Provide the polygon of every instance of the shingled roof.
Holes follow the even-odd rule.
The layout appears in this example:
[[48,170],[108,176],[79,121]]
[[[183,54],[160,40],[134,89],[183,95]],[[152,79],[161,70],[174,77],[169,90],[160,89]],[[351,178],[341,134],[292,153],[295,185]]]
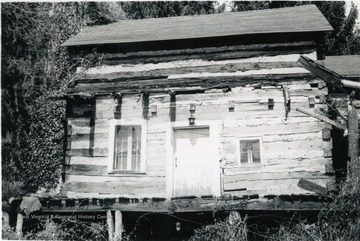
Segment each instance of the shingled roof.
[[326,56],[325,60],[317,61],[316,62],[320,65],[344,78],[355,79],[360,79],[360,55],[344,55],[340,56]]
[[81,32],[64,43],[63,46],[100,45],[107,44],[132,43],[173,40],[192,39],[260,34],[283,33],[298,33],[321,32],[334,30],[314,4],[294,7],[231,13],[215,14],[177,17],[136,20],[124,20],[106,25],[87,27]]

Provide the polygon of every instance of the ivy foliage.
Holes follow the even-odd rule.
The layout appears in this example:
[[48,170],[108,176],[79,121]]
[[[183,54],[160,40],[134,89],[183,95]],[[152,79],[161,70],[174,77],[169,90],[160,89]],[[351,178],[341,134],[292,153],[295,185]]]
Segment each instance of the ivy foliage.
[[65,3],[37,2],[1,3],[2,53],[1,89],[2,101],[2,178],[10,183],[15,182],[24,183],[27,191],[35,191],[40,187],[53,188],[58,181],[61,159],[63,155],[63,146],[62,142],[64,131],[62,124],[66,107],[63,102],[48,98],[52,95],[62,94],[66,91],[68,84],[78,77],[75,67],[97,65],[101,58],[96,52],[81,55],[76,58],[70,55],[67,49],[61,46],[66,40],[77,33],[86,26],[112,22],[122,17],[123,13],[117,4],[102,2],[69,2]]
[[28,135],[25,139],[26,146],[22,153],[21,172],[22,179],[25,180],[27,191],[34,192],[40,187],[43,187],[47,189],[55,188],[59,180],[61,172],[60,166],[64,157],[63,148],[65,112],[65,101],[49,101],[49,99],[46,95],[42,95],[34,101],[34,102],[29,108],[29,114],[32,120],[29,127]]

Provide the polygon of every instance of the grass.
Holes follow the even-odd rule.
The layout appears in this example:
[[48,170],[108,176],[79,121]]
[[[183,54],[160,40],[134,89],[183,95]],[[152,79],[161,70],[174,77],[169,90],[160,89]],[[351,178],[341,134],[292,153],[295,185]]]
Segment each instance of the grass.
[[7,201],[12,197],[14,198],[22,196],[23,192],[24,193],[23,189],[24,185],[24,183],[19,181],[10,181],[2,180],[2,199],[3,201]]
[[107,225],[100,223],[89,223],[76,220],[70,220],[64,221],[61,223],[57,223],[50,220],[43,221],[39,223],[37,227],[32,231],[27,232],[21,235],[16,234],[14,228],[7,227],[2,229],[2,239],[7,240],[19,240],[17,239],[26,240],[85,240],[107,240]]

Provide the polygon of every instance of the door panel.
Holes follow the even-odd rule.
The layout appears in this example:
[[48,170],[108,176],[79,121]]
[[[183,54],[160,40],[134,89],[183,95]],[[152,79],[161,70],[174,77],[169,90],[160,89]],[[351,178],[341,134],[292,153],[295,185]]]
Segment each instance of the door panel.
[[210,164],[212,160],[211,151],[211,143],[209,127],[203,127],[199,128],[174,129],[174,196],[188,196],[193,195],[197,196],[204,195],[210,195],[212,191],[212,181],[213,165]]

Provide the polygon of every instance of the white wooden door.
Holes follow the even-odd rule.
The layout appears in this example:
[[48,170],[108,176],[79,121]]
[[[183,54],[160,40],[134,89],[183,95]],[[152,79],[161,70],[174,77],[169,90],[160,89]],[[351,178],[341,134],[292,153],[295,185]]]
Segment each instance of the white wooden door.
[[217,177],[213,177],[214,169],[214,156],[212,150],[211,138],[210,137],[209,127],[204,127],[198,128],[192,127],[194,128],[178,129],[174,129],[174,191],[173,195],[176,197],[183,196],[187,196],[196,195],[194,196],[208,195],[212,194],[212,179]]

